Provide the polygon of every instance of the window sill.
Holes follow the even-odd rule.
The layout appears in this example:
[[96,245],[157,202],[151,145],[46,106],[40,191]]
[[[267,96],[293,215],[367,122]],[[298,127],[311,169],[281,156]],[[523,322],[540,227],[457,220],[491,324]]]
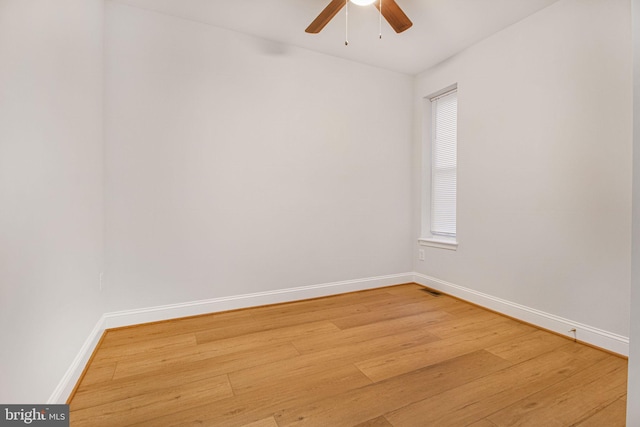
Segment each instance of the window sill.
[[440,238],[421,238],[417,240],[421,246],[425,246],[456,251],[458,246],[458,242],[453,239],[449,240]]

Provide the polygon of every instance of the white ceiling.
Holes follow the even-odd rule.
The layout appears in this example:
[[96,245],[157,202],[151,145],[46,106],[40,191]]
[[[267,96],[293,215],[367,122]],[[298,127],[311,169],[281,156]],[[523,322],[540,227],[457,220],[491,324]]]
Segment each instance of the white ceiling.
[[395,0],[414,23],[412,28],[398,35],[383,19],[382,31],[383,39],[379,40],[379,22],[377,9],[373,6],[362,7],[349,4],[349,45],[345,47],[345,16],[344,9],[318,34],[308,34],[303,31],[327,5],[330,0],[114,0],[127,4],[205,23],[255,36],[287,45],[293,45],[383,68],[409,74],[419,73],[475,43],[508,26],[556,2],[558,0]]

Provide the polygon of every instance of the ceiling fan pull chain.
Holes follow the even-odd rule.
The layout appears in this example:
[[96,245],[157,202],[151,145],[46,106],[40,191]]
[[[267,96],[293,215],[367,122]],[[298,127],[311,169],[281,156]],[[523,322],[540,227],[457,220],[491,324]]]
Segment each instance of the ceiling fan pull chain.
[[346,0],[345,3],[345,46],[348,46],[348,6],[349,0]]
[[382,39],[382,0],[379,0],[379,39]]

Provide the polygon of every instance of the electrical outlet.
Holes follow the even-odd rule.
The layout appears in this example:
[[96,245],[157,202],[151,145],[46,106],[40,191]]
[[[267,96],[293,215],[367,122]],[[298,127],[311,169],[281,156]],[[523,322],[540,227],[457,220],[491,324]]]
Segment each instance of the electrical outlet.
[[419,248],[418,255],[420,261],[424,261],[425,259],[425,254],[424,249],[420,249]]

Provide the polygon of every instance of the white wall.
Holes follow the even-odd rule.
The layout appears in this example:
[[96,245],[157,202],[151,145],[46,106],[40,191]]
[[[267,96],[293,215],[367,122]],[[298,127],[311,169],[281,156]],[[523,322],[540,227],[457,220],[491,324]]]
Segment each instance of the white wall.
[[[459,99],[458,251],[426,248],[426,261],[419,261],[415,242],[415,270],[428,276],[622,336],[629,336],[629,309],[632,151],[631,44],[629,0],[563,0],[487,39],[416,77],[415,95],[415,182],[419,181],[421,98],[457,82]],[[419,195],[416,191],[414,216],[415,236],[419,235]]]
[[107,1],[106,18],[106,149],[107,287],[109,311],[135,308],[407,272],[411,271],[411,164],[412,78],[288,46],[284,46],[207,25]]
[[0,403],[42,403],[46,402],[102,313],[98,300],[99,276],[102,266],[102,78],[103,2],[98,0],[0,0],[0,342]]

